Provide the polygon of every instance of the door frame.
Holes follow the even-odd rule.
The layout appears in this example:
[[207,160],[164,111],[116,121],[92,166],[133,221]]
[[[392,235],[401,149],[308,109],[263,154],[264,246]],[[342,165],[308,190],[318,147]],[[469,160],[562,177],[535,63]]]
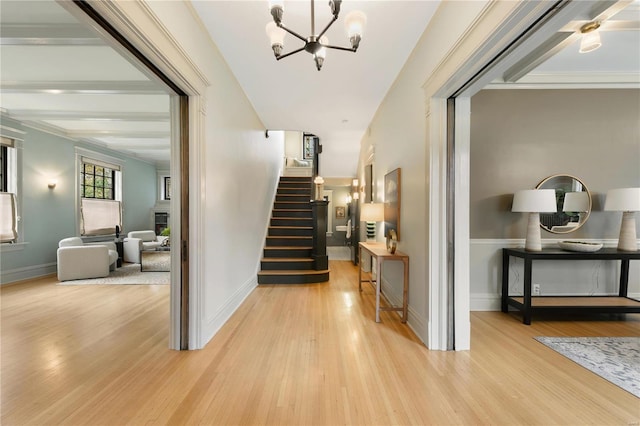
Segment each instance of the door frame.
[[[209,83],[205,76],[185,54],[182,48],[144,2],[118,2],[111,0],[90,3],[80,0],[69,2],[56,0],[64,7],[83,21],[106,35],[105,29],[90,18],[77,13],[82,8],[84,14],[89,8],[115,32],[111,46],[125,56],[132,57],[167,77],[162,82],[178,94],[172,97],[172,115],[171,172],[172,180],[181,183],[173,187],[173,196],[179,203],[171,203],[171,215],[172,243],[178,246],[178,255],[171,255],[170,328],[169,348],[174,349],[198,349],[202,347],[200,322],[202,307],[201,286],[203,274],[203,263],[198,255],[203,252],[202,241],[197,236],[204,227],[201,196],[204,192],[205,179],[203,163],[205,110],[206,101],[204,94]],[[123,45],[128,45],[140,54],[135,55]]]

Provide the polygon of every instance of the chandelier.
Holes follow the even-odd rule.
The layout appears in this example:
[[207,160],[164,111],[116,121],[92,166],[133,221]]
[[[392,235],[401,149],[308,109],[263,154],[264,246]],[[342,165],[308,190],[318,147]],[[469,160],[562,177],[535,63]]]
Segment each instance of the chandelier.
[[[314,0],[310,0],[311,10],[311,35],[305,38],[292,30],[286,27],[282,22],[284,11],[284,1],[280,0],[271,0],[269,4],[270,11],[273,18],[273,22],[269,22],[266,27],[266,32],[270,39],[272,48],[276,59],[280,60],[303,50],[313,55],[317,70],[320,71],[326,56],[326,49],[332,49],[356,52],[360,43],[364,26],[366,22],[366,17],[364,13],[360,11],[353,11],[347,14],[345,18],[345,24],[351,47],[331,46],[325,34],[327,31],[338,18],[342,0],[330,0],[329,5],[331,10],[332,18],[326,26],[320,33],[316,34],[315,29],[315,15]],[[284,46],[284,38],[287,32],[304,42],[304,46],[300,48],[284,54],[282,53]]]

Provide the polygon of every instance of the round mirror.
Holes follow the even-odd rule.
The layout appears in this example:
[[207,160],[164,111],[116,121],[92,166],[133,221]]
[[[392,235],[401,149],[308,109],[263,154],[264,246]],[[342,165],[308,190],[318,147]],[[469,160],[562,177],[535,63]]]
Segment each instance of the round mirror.
[[587,220],[590,214],[592,205],[592,200],[591,195],[588,189],[582,181],[574,176],[558,174],[546,178],[537,185],[535,189],[554,189],[556,194],[557,213],[540,213],[540,224],[542,228],[549,232],[562,234],[572,232],[580,228]]

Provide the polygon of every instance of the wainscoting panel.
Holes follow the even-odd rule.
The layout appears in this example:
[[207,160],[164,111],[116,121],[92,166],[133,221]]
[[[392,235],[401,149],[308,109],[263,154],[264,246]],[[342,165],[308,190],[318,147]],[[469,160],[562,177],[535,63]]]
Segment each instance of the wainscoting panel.
[[[532,284],[539,284],[541,288],[541,295],[604,295],[617,294],[619,285],[620,261],[604,261],[578,260],[576,261],[533,261]],[[514,239],[470,239],[471,311],[500,311],[500,305],[502,270],[502,247],[515,248],[524,246],[524,240]],[[524,266],[522,259],[511,258],[509,270],[510,278],[510,294],[522,294]],[[640,261],[630,261],[629,296],[634,297],[640,296]],[[585,240],[591,242],[602,243],[607,247],[615,247],[618,240]],[[557,239],[542,239],[543,247],[557,247]]]

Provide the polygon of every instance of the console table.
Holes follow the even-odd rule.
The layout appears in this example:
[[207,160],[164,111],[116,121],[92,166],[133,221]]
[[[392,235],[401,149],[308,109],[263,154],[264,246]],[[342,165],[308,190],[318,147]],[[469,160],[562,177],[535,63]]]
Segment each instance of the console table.
[[[362,282],[368,282],[373,285],[372,279],[362,281],[362,255],[363,251],[367,253],[377,261],[375,286],[376,290],[376,322],[380,322],[380,311],[402,311],[402,323],[407,323],[408,301],[409,269],[409,259],[408,255],[398,251],[392,254],[388,252],[385,243],[379,243],[359,242],[359,257],[360,261],[359,270],[359,291],[362,291]],[[393,306],[387,307],[380,306],[382,268],[383,264],[387,261],[402,261],[404,266],[403,299],[403,307],[397,307]]]
[[[629,252],[619,251],[614,248],[604,248],[594,252],[573,252],[556,249],[544,249],[540,252],[530,252],[520,248],[503,248],[501,312],[508,312],[509,305],[523,312],[523,324],[530,325],[532,314],[538,312],[559,312],[568,313],[583,312],[606,313],[640,313],[640,301],[627,297],[630,260],[640,260],[640,252]],[[619,291],[617,296],[540,296],[532,297],[531,287],[532,265],[534,260],[620,260],[621,264],[620,275]],[[511,256],[524,259],[524,296],[509,296],[509,264]]]

